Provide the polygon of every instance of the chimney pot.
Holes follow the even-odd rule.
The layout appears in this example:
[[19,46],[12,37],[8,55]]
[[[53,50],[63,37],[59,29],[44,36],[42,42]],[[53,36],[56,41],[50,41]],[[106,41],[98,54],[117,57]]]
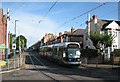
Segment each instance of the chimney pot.
[[62,32],[61,33],[60,31],[59,36],[62,36]]
[[97,19],[98,17],[95,15],[93,15],[93,19]]
[[75,30],[73,26],[71,29],[71,33],[73,33]]

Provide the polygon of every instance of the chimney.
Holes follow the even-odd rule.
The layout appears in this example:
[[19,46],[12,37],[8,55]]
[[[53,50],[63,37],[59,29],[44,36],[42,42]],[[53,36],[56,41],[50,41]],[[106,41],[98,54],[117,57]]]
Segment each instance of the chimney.
[[61,33],[60,31],[59,36],[62,36],[62,32]]
[[64,34],[67,34],[67,31],[64,31]]
[[98,17],[95,15],[93,15],[94,24],[98,23],[97,22]]
[[71,29],[71,33],[73,33],[75,30],[73,26]]
[[0,20],[2,20],[3,14],[3,10],[4,9],[0,8]]

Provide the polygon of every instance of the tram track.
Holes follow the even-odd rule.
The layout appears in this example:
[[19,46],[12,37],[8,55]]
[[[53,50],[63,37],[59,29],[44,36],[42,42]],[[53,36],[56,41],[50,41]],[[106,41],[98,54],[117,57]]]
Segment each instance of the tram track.
[[[41,72],[35,64],[34,66],[34,62],[32,60],[31,56],[35,58],[41,65],[46,67],[46,65],[41,62],[36,56],[32,55],[31,51],[29,54],[31,55],[29,55],[30,57],[30,61],[31,59],[32,63],[37,71],[43,74],[53,80],[57,82],[59,82],[59,80],[57,80],[53,77],[48,74],[47,74],[42,71]],[[74,82],[78,82],[78,79],[74,78],[69,75],[64,74],[64,73],[59,71],[59,75],[70,79],[71,80],[76,81]],[[54,72],[54,70],[49,69],[49,70]]]
[[[29,57],[33,66],[35,67],[36,71],[39,71],[37,72],[41,73],[52,80],[56,82],[59,82],[59,80],[57,80],[44,73],[43,71],[40,71],[34,63],[31,57],[31,56],[35,57],[32,55],[30,54],[32,53],[29,53]],[[41,63],[41,62],[40,61],[40,63]]]

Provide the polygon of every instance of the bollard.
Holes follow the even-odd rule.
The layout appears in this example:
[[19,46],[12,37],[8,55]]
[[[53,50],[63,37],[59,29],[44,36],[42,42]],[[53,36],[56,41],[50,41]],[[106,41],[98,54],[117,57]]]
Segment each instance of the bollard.
[[19,66],[19,58],[17,59],[18,63],[18,68]]
[[88,65],[87,62],[87,58],[85,58],[86,67]]
[[14,70],[16,66],[15,65],[15,58],[14,61]]
[[9,69],[9,63],[10,63],[8,58],[8,71]]

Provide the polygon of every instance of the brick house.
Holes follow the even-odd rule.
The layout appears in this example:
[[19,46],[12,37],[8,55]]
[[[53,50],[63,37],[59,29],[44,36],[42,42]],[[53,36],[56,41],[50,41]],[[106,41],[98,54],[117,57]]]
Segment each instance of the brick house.
[[[7,21],[7,16],[5,15],[3,15],[3,10],[4,9],[0,8],[0,46],[2,44],[6,44],[6,35]],[[0,49],[0,59],[5,59],[5,50]]]
[[[83,37],[84,29],[79,29],[75,30],[72,26],[71,31],[64,31],[63,35],[62,32],[60,32],[58,37],[56,36],[49,38],[49,40],[45,43],[48,44],[52,44],[66,42],[79,42],[82,48],[83,46]],[[44,36],[44,38],[45,38],[45,37]]]
[[62,40],[63,38],[63,42],[76,42],[80,43],[82,49],[83,47],[83,39],[84,29],[77,29],[75,30],[73,26],[71,29],[71,32],[64,32],[63,36]]
[[34,48],[39,47],[44,45],[48,45],[57,43],[68,42],[76,42],[80,43],[82,49],[83,47],[83,39],[84,29],[77,29],[75,30],[73,26],[71,29],[71,31],[64,31],[63,35],[61,31],[59,34],[59,36],[54,35],[51,33],[46,33],[44,37],[39,41],[30,47]]

